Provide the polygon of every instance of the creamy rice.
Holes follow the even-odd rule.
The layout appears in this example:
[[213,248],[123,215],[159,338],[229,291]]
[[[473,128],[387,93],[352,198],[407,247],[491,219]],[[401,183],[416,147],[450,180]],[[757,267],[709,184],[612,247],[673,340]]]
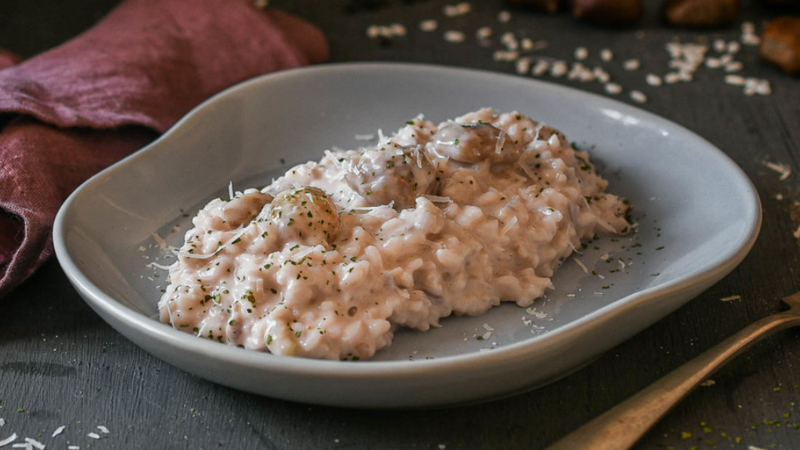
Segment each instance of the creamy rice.
[[419,118],[411,121],[391,137],[382,137],[376,146],[357,150],[327,152],[321,161],[298,165],[263,190],[249,189],[229,200],[216,199],[200,210],[170,271],[170,284],[159,303],[161,320],[185,332],[224,343],[275,354],[330,359],[366,359],[391,343],[394,331],[401,326],[423,331],[439,326],[439,320],[452,314],[479,315],[506,300],[528,307],[550,287],[553,271],[580,245],[580,239],[629,231],[626,203],[605,191],[608,182],[597,175],[587,153],[573,149],[561,133],[515,112],[499,114],[488,108],[437,125]]

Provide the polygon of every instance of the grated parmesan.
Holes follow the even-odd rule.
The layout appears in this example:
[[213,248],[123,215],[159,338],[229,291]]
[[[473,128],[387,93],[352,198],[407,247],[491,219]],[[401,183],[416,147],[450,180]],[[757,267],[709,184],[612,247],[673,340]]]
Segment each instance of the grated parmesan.
[[780,174],[779,178],[780,182],[786,180],[791,174],[791,167],[787,165],[783,164],[778,164],[766,161],[761,163],[768,168]]
[[7,445],[15,441],[16,441],[17,437],[18,437],[16,433],[13,433],[12,435],[2,440],[0,440],[0,447],[2,447]]
[[587,266],[578,258],[573,258],[573,260],[584,272],[588,274],[589,272]]
[[30,438],[25,438],[26,443],[39,450],[43,450],[45,449],[45,445],[38,441],[34,439]]

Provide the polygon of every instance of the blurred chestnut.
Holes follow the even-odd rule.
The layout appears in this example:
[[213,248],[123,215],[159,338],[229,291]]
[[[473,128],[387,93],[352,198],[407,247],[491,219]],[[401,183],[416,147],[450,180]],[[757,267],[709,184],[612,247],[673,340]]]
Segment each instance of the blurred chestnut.
[[665,4],[664,14],[666,21],[671,25],[684,27],[701,28],[712,28],[726,26],[732,24],[736,19],[740,10],[739,0],[670,0]]
[[643,4],[642,0],[573,0],[572,5],[572,11],[574,16],[595,24],[610,26],[623,26],[630,25],[637,21],[643,14]]
[[551,13],[555,13],[559,8],[562,0],[504,0],[509,6],[537,10],[542,10]]
[[767,23],[763,28],[759,50],[761,58],[779,67],[786,72],[794,74],[800,74],[800,17],[780,17]]

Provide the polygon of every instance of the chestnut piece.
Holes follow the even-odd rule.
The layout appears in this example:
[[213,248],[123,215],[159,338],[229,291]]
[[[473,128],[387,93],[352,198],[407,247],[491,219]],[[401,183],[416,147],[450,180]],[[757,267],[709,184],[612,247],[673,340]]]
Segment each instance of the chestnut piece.
[[800,17],[780,17],[767,23],[763,28],[759,50],[759,53],[762,59],[776,65],[786,72],[794,74],[800,74]]
[[643,4],[642,0],[573,0],[572,5],[572,11],[574,16],[594,24],[610,26],[623,26],[630,25],[637,21],[643,14]]
[[664,15],[667,22],[671,25],[683,27],[700,28],[711,28],[727,26],[735,22],[739,12],[740,7],[739,0],[669,0],[666,4],[664,11]]
[[506,0],[506,4],[513,7],[525,8],[535,10],[542,10],[551,13],[555,13],[559,8],[562,0]]

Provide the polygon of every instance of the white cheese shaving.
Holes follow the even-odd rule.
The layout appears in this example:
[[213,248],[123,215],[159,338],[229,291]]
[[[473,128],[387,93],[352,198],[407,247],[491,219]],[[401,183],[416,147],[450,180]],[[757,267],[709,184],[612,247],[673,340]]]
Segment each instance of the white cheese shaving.
[[506,134],[504,131],[500,131],[495,147],[495,152],[496,154],[500,154],[505,143],[506,139]]
[[28,450],[32,450],[32,445],[28,443],[16,443],[12,445],[12,448],[24,448]]
[[101,432],[105,434],[109,434],[110,432],[108,428],[104,426],[100,425],[102,426],[97,426],[97,427]]
[[0,427],[3,427],[5,424],[5,420],[2,418],[0,418]]
[[494,328],[493,328],[486,323],[484,323],[483,326],[484,329],[488,331],[494,331]]
[[211,257],[215,255],[241,237],[244,233],[248,231],[248,227],[243,227],[230,239],[225,243],[221,246],[220,246],[213,252],[209,254],[197,254],[185,252],[177,252],[176,254],[181,257],[192,259],[206,259]]
[[169,247],[168,244],[164,241],[158,233],[155,232],[151,234],[153,238],[162,250],[166,250],[170,248]]
[[534,308],[532,307],[527,309],[526,308],[526,313],[538,319],[543,319],[549,317],[546,313],[538,311]]
[[99,440],[101,436],[96,433],[92,432],[87,434],[87,437],[91,437],[90,438]]
[[573,258],[573,260],[585,273],[589,273],[587,266],[578,258]]
[[14,433],[13,434],[5,439],[1,440],[0,441],[0,447],[6,446],[7,445],[13,442],[17,439],[17,435],[18,434]]
[[424,195],[424,197],[434,203],[452,203],[452,199],[448,197],[439,196],[433,195],[431,195],[427,194],[429,195]]
[[517,225],[518,221],[518,220],[517,216],[513,216],[506,224],[501,231],[501,235],[506,235],[513,227]]
[[787,179],[791,174],[791,167],[787,165],[783,164],[778,164],[766,161],[763,161],[762,164],[768,168],[780,174],[779,180],[782,181]]
[[536,180],[536,176],[535,174],[530,168],[527,164],[523,163],[520,159],[519,161],[518,159],[517,164],[528,177],[532,180]]
[[157,268],[157,269],[166,270],[168,271],[170,267],[171,266],[167,266],[163,265],[153,262],[147,264],[146,267]]
[[36,448],[40,450],[44,450],[45,449],[45,445],[38,441],[34,439],[30,438],[25,438],[26,443],[30,444],[31,446]]
[[53,432],[52,437],[55,437],[62,433],[65,429],[65,426],[60,426]]
[[598,218],[597,220],[597,224],[611,233],[612,233],[616,234],[617,232],[612,226],[603,220]]

